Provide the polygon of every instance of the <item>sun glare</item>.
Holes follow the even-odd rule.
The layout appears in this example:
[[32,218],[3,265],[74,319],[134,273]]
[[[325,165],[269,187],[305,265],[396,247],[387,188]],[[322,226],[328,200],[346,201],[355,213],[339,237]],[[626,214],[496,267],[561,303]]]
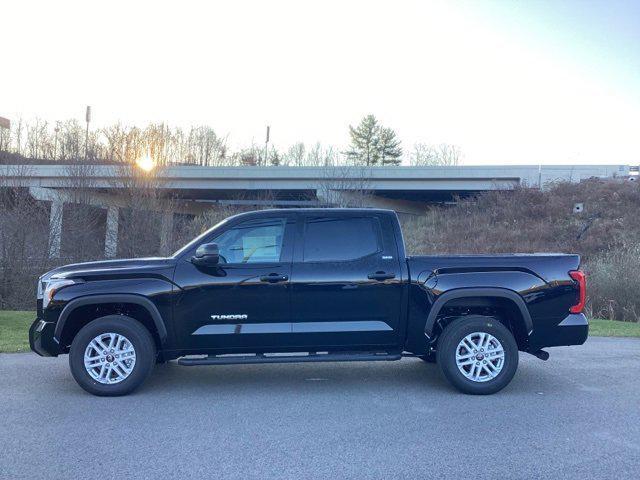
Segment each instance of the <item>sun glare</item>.
[[156,165],[149,153],[148,153],[143,156],[137,159],[136,161],[136,165],[140,168],[146,172],[149,172],[154,169]]

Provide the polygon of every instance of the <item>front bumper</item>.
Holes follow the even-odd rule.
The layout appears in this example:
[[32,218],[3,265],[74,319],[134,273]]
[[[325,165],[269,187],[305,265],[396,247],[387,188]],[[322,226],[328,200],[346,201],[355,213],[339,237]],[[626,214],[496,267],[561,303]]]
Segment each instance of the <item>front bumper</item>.
[[32,324],[29,330],[29,342],[31,350],[42,356],[56,356],[61,353],[59,344],[54,339],[55,322],[47,322],[41,319],[37,318]]

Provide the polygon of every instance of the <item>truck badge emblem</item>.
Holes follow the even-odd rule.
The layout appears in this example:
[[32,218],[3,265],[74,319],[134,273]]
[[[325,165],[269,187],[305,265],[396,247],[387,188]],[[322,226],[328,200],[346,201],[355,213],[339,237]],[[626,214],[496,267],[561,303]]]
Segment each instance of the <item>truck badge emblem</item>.
[[246,314],[231,314],[223,315],[213,314],[215,315],[211,315],[211,319],[214,320],[244,320],[248,319],[248,315]]

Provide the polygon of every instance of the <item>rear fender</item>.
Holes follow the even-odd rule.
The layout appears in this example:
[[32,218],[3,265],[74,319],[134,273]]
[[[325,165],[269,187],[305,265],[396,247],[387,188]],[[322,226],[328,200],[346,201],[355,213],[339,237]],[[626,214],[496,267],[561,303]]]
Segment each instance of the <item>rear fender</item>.
[[438,297],[433,304],[430,311],[425,324],[425,335],[431,340],[437,316],[448,301],[468,297],[503,298],[507,299],[513,302],[519,310],[524,321],[527,335],[530,335],[533,329],[533,324],[531,316],[525,303],[521,296],[517,293],[511,290],[502,288],[462,288],[446,292]]

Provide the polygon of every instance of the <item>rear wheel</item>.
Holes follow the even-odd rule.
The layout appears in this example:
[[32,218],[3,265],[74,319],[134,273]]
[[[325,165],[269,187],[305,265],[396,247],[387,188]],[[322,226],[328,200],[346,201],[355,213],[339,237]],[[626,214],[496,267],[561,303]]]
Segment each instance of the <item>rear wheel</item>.
[[506,386],[512,379],[516,371],[519,357],[517,344],[512,334],[504,325],[494,318],[481,316],[468,316],[454,321],[446,327],[438,343],[437,352],[437,361],[444,375],[449,381],[453,385],[462,392],[470,394],[489,394],[497,392]]
[[70,369],[74,378],[83,389],[92,394],[102,396],[115,396],[128,394],[143,383],[151,371],[155,362],[155,344],[149,331],[141,324],[133,318],[120,315],[110,315],[93,320],[79,331],[73,340],[69,356]]

